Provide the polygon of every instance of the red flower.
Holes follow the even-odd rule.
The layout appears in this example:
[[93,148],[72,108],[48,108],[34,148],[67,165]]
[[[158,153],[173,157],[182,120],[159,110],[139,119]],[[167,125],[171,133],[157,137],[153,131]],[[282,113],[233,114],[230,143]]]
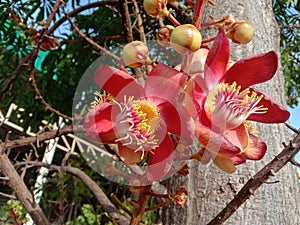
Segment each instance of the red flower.
[[264,155],[267,148],[265,142],[253,134],[253,129],[250,128],[247,121],[255,121],[265,123],[278,123],[285,122],[289,117],[289,112],[278,104],[268,95],[260,91],[250,88],[250,86],[267,81],[273,77],[277,69],[278,59],[274,50],[264,54],[256,55],[242,59],[230,66],[229,58],[230,54],[229,42],[222,28],[220,28],[218,35],[207,56],[204,68],[204,76],[195,76],[195,81],[194,96],[198,110],[199,119],[200,123],[198,127],[198,136],[199,140],[209,152],[215,163],[222,169],[228,172],[235,172],[235,165],[245,162],[246,159],[255,160],[260,160]]
[[[147,178],[151,181],[158,180],[168,173],[173,162],[174,146],[173,142],[169,134],[171,133],[179,137],[183,136],[182,129],[184,121],[179,113],[177,100],[181,89],[180,84],[183,74],[163,64],[159,64],[149,73],[144,88],[137,80],[127,73],[109,66],[102,66],[97,69],[94,79],[96,83],[105,93],[100,95],[100,99],[97,103],[94,108],[89,111],[84,120],[84,125],[88,139],[103,143],[118,144],[118,154],[123,161],[127,164],[135,164],[140,162],[149,156],[147,171]],[[174,77],[173,81],[167,78]]]
[[185,188],[181,188],[176,191],[175,196],[174,198],[177,205],[182,206],[186,204],[188,199],[187,196],[188,198],[188,193],[186,189]]

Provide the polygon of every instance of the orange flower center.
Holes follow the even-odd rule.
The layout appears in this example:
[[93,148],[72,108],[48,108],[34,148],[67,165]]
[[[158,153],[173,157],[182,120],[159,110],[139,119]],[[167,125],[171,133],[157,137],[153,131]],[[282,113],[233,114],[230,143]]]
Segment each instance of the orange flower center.
[[155,137],[155,132],[160,122],[160,117],[159,110],[152,104],[146,100],[134,100],[133,96],[127,99],[125,95],[123,103],[116,103],[119,107],[121,111],[117,116],[116,121],[116,131],[119,138],[115,141],[120,141],[123,145],[135,150],[136,151],[149,151],[154,149],[158,147],[158,141]]
[[268,109],[262,105],[258,105],[260,101],[263,97],[262,95],[258,96],[255,92],[249,90],[249,88],[240,91],[241,87],[237,85],[235,81],[230,85],[226,83],[221,83],[211,90],[208,95],[205,104],[205,110],[213,125],[217,126],[221,128],[232,129],[237,127],[246,121],[246,120],[252,113],[261,114],[266,113]]

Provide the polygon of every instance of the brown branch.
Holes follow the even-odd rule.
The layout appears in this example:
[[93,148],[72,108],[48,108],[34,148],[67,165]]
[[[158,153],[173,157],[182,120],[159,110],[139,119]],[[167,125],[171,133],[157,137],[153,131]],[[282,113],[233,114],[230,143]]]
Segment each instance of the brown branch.
[[[21,64],[14,72],[11,77],[5,85],[3,89],[1,90],[0,95],[0,99],[2,99],[2,98],[6,92],[10,90],[14,81],[17,80],[18,77],[26,66],[27,66],[29,59],[35,58],[34,57],[35,53],[37,55],[38,50],[32,50],[23,60]],[[57,0],[55,5],[54,6],[45,23],[44,30],[44,32],[42,32],[41,37],[42,38],[45,32],[48,28],[50,24],[53,19],[54,15],[58,9],[58,8],[60,4],[60,0]]]
[[137,4],[136,0],[133,0],[134,9],[135,15],[137,19],[137,28],[140,35],[140,39],[142,42],[146,42],[146,39],[144,30],[143,23],[140,10],[139,9],[138,2]]
[[121,0],[119,1],[120,5],[120,11],[122,18],[123,29],[125,34],[124,35],[126,42],[130,42],[134,41],[132,30],[131,22],[129,12],[128,5],[128,1],[126,0]]
[[131,217],[132,217],[132,212],[124,205],[123,204],[118,198],[116,195],[117,194],[112,193],[114,194],[111,194],[111,197],[115,203],[117,203],[118,206]]
[[30,215],[33,220],[34,220],[35,224],[41,224],[45,225],[49,224],[49,222],[41,209],[38,204],[34,201],[33,196],[27,188],[25,184],[11,163],[9,157],[4,153],[4,149],[2,145],[0,145],[0,169],[3,174],[9,178],[8,183],[10,187],[15,193],[17,197],[22,203],[26,210]]
[[285,29],[285,28],[289,29],[293,29],[294,28],[299,29],[300,27],[300,25],[299,24],[296,24],[292,25],[279,25],[280,29]]
[[[129,219],[122,215],[118,210],[112,203],[105,194],[95,181],[92,180],[89,176],[79,169],[74,167],[68,166],[64,166],[63,168],[64,172],[70,173],[71,174],[77,177],[83,181],[84,183],[92,192],[105,211],[109,214],[114,221],[121,225],[128,225],[129,223]],[[60,166],[52,165],[36,161],[29,161],[31,162],[27,162],[27,163],[40,167],[46,167],[46,168],[58,171],[62,170]],[[19,166],[25,163],[23,161],[22,163],[18,163],[18,167]],[[40,224],[42,223],[37,223]]]
[[50,24],[53,19],[55,14],[59,7],[61,3],[61,0],[56,0],[56,2],[43,27],[43,29],[38,38],[37,43],[36,49],[33,50],[33,53],[29,60],[29,82],[35,94],[37,100],[43,105],[44,105],[45,109],[50,111],[55,114],[66,119],[72,120],[72,117],[66,115],[60,112],[49,105],[42,96],[37,86],[34,75],[35,75],[35,68],[34,63],[37,58],[39,49],[42,44],[44,40],[44,37],[49,33],[48,28]]
[[[109,5],[118,4],[119,1],[117,0],[108,0],[106,1],[99,1],[88,4],[85,5],[78,8],[77,8],[69,13],[68,14],[69,17],[73,17],[80,13],[81,12],[89,9],[94,8],[101,6]],[[62,24],[66,21],[67,21],[67,17],[65,16],[57,21],[49,30],[49,34],[51,34]]]
[[224,223],[246,200],[250,198],[259,187],[263,184],[267,182],[268,178],[276,173],[288,163],[300,149],[300,136],[298,133],[289,144],[277,156],[263,168],[258,172],[256,173],[254,177],[249,180],[242,188],[238,193],[228,204],[217,216],[208,223],[208,225],[219,225]]
[[83,127],[80,126],[74,129],[73,130],[72,126],[66,126],[66,127],[59,129],[41,133],[36,135],[37,136],[22,138],[18,139],[9,141],[10,140],[5,141],[5,143],[0,144],[0,147],[7,149],[11,149],[13,148],[25,146],[29,145],[33,143],[39,142],[43,142],[47,140],[74,132],[74,130],[79,131],[83,130]]
[[0,195],[6,198],[12,199],[15,200],[17,199],[16,196],[8,194],[1,192],[0,191]]
[[[104,40],[115,39],[120,39],[124,37],[121,35],[112,35],[110,36],[105,36],[89,37],[89,38],[94,41]],[[87,40],[84,38],[79,38],[72,40],[60,38],[63,39],[63,42],[73,44],[79,43]]]
[[151,190],[151,186],[142,186],[136,195],[137,195],[137,201],[131,202],[136,204],[132,204],[133,208],[133,211],[130,223],[130,225],[140,225],[142,218],[143,215],[145,211],[148,198],[147,199],[148,194]]
[[34,68],[31,70],[29,82],[35,94],[35,98],[44,106],[46,111],[48,110],[53,113],[63,118],[70,120],[72,120],[72,117],[69,116],[62,113],[58,110],[49,105],[43,97],[40,92],[37,86],[35,79],[34,72],[35,74],[35,70]]
[[92,45],[94,46],[101,51],[115,59],[115,60],[120,61],[120,58],[116,55],[110,51],[103,47],[99,45],[91,39],[88,37],[82,32],[81,31],[76,24],[72,22],[72,21],[66,12],[64,10],[65,15],[69,22],[72,26],[78,33],[81,37],[82,37],[88,42]]
[[19,67],[14,71],[11,77],[7,82],[2,90],[1,89],[0,96],[0,101],[4,95],[11,89],[13,84],[17,79],[22,72],[25,67],[28,66],[28,61],[32,56],[34,52],[35,51],[31,51],[23,60]]

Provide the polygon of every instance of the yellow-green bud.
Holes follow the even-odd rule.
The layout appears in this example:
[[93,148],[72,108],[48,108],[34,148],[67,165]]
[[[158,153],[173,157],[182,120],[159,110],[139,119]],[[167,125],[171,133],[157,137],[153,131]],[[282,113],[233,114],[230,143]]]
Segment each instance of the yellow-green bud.
[[162,46],[163,47],[169,47],[170,45],[170,37],[172,32],[175,28],[174,27],[170,25],[165,25],[167,26],[163,27],[160,29],[159,30],[157,34],[157,38],[158,44]]
[[189,24],[185,24],[177,27],[172,31],[170,40],[173,47],[178,53],[183,54],[187,53],[189,51],[195,52],[196,51],[200,48],[202,40],[202,37],[199,31],[194,25]]
[[169,15],[169,11],[168,11],[166,6],[168,2],[167,0],[144,0],[143,5],[143,7],[147,14],[152,17],[164,16],[168,16]]
[[235,43],[242,44],[246,44],[251,41],[254,35],[254,28],[252,24],[249,21],[245,20],[241,20],[236,22],[235,22],[230,30],[226,33],[227,37],[233,41]]
[[131,68],[135,68],[140,67],[146,64],[149,64],[151,61],[149,57],[149,51],[145,43],[140,41],[135,41],[128,43],[123,49],[122,54],[122,58],[125,65]]

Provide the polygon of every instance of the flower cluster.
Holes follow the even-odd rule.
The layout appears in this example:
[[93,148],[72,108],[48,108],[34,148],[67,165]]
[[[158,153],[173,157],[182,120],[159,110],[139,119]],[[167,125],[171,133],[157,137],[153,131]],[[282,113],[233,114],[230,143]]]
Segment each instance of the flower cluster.
[[[219,32],[210,48],[201,45],[202,36],[196,27],[192,25],[180,25],[175,28],[170,26],[158,32],[159,42],[164,46],[171,46],[179,53],[185,56],[185,61],[175,69],[161,63],[156,64],[150,60],[149,51],[143,42],[135,41],[125,46],[121,65],[133,68],[142,67],[153,67],[149,73],[144,84],[140,84],[125,68],[119,69],[108,66],[100,66],[95,73],[94,80],[101,90],[93,107],[87,114],[84,120],[84,126],[88,140],[105,144],[115,144],[116,148],[115,153],[126,165],[139,165],[145,168],[144,175],[149,182],[159,180],[173,173],[175,163],[182,160],[181,167],[188,168],[185,162],[189,159],[195,159],[205,163],[211,160],[221,169],[229,173],[235,172],[237,164],[244,163],[248,160],[261,160],[267,150],[266,144],[256,133],[251,121],[266,123],[278,123],[285,122],[289,117],[289,112],[268,95],[251,87],[253,85],[264,82],[272,78],[276,72],[278,59],[276,53],[272,51],[242,59],[235,62],[230,61],[230,47],[228,39],[239,36],[233,32],[241,32],[245,22],[234,21],[225,23],[232,17],[213,22],[219,27]],[[159,6],[151,14],[160,15],[170,15],[165,9],[165,3],[158,0]],[[203,146],[198,151],[190,153],[188,149],[195,139]],[[183,191],[176,197],[178,204],[183,205],[186,200],[186,195]],[[222,21],[226,24],[224,30],[222,26]],[[153,1],[147,5],[148,9]],[[189,174],[186,170],[182,174]],[[160,13],[160,8],[165,13]]]

